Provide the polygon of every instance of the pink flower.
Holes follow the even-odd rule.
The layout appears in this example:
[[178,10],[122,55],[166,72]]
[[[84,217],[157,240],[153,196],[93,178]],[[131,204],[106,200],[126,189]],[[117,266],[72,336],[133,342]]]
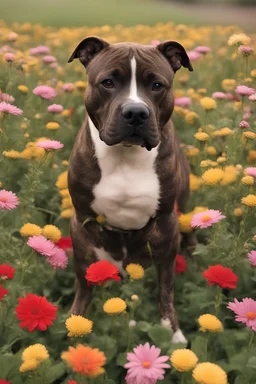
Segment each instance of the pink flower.
[[31,48],[29,52],[32,55],[47,54],[50,52],[50,51],[48,47],[46,46],[40,45],[42,46],[38,46],[34,48]]
[[250,126],[250,125],[247,121],[243,120],[239,123],[239,127],[242,128],[249,128]]
[[51,256],[50,256],[46,258],[46,260],[53,268],[54,269],[60,268],[61,269],[65,269],[68,263],[68,258],[64,250],[56,246],[55,245],[54,252]]
[[235,319],[236,321],[244,323],[250,328],[254,331],[256,331],[256,301],[250,298],[244,298],[241,303],[236,299],[234,299],[234,303],[230,302],[229,303],[227,307],[228,308],[232,310],[236,315]]
[[62,89],[66,92],[71,92],[73,91],[75,87],[73,83],[65,83],[62,85]]
[[53,87],[43,85],[42,86],[38,86],[33,89],[33,93],[36,95],[40,96],[41,98],[51,100],[55,98],[56,96],[56,92]]
[[58,104],[53,104],[49,106],[48,107],[48,111],[52,113],[61,113],[64,109],[62,105]]
[[37,147],[45,149],[47,151],[59,149],[61,149],[65,146],[60,142],[55,140],[42,140],[37,143]]
[[154,46],[156,46],[160,44],[160,40],[154,39],[151,41],[151,45]]
[[47,64],[55,63],[57,60],[54,56],[48,55],[46,57],[45,55],[42,59],[43,62]]
[[170,365],[165,363],[168,359],[168,356],[163,356],[159,357],[161,350],[152,345],[151,348],[148,342],[144,345],[140,345],[133,349],[133,352],[127,354],[127,360],[130,361],[123,366],[128,369],[128,371],[125,379],[128,384],[156,384],[157,380],[163,380],[165,372],[163,368],[170,368]]
[[191,105],[191,98],[187,97],[177,97],[179,98],[175,98],[175,104],[176,106],[187,107]]
[[223,219],[226,218],[220,211],[211,209],[206,211],[195,214],[192,218],[191,225],[193,228],[196,227],[205,228],[209,227]]
[[253,94],[249,96],[249,100],[253,102],[256,101],[256,93]]
[[238,49],[239,52],[242,53],[243,56],[249,56],[253,53],[253,49],[251,47],[243,45],[240,45]]
[[249,168],[245,168],[245,172],[246,171],[248,175],[253,176],[255,179],[256,177],[256,167],[247,167]]
[[197,61],[201,56],[202,55],[198,52],[194,51],[191,51],[187,52],[189,58],[193,63],[193,61]]
[[48,240],[43,236],[41,235],[37,235],[39,236],[33,236],[28,238],[27,245],[34,249],[37,252],[41,254],[49,257],[54,255],[55,251],[55,245],[52,241]]
[[195,51],[201,54],[205,54],[210,52],[211,50],[209,47],[205,46],[199,46],[195,48]]
[[225,93],[223,92],[215,92],[212,94],[212,98],[219,99],[227,99],[227,97]]
[[256,250],[252,250],[252,251],[248,253],[248,259],[251,265],[252,266],[256,266]]
[[242,96],[249,96],[255,93],[255,90],[252,88],[246,87],[248,86],[241,85],[236,87],[236,93]]
[[6,53],[4,56],[4,58],[6,62],[13,62],[15,58],[15,55],[11,53]]
[[10,191],[6,191],[5,189],[1,190],[0,191],[0,211],[1,209],[6,210],[11,210],[15,208],[19,205],[19,200],[16,195],[16,194]]
[[4,102],[0,102],[0,112],[7,113],[5,114],[10,114],[18,116],[23,114],[23,111],[17,107],[11,104]]
[[15,99],[13,96],[6,93],[2,93],[0,89],[0,101],[9,102],[7,103],[12,103],[16,100]]

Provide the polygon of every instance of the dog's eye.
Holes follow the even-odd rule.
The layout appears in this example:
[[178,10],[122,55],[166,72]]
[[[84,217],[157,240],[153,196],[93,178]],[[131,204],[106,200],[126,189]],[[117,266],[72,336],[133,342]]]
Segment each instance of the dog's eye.
[[159,82],[155,82],[154,84],[153,82],[152,89],[154,91],[158,91],[162,89],[163,88],[163,84]]
[[114,84],[112,80],[111,79],[107,79],[101,82],[101,84],[106,88],[114,88]]

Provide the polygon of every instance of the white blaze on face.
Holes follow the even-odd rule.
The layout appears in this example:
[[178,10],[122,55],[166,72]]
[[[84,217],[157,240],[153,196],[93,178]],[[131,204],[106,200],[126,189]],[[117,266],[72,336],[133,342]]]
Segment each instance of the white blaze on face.
[[141,103],[145,104],[145,102],[138,96],[137,91],[136,71],[136,60],[134,56],[133,56],[131,60],[131,75],[130,92],[128,98],[132,101],[136,103]]

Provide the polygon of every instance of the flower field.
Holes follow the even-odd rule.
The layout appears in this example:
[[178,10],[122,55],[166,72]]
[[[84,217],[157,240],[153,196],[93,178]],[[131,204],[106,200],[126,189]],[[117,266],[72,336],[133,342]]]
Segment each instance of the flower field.
[[[170,23],[126,28],[120,25],[89,28],[56,28],[27,23],[8,26],[0,21],[0,384],[46,384],[51,383],[78,384],[168,384],[256,384],[256,376],[256,176],[256,63],[255,58],[256,36],[248,36],[236,27],[190,27]],[[195,71],[190,73],[183,68],[176,74],[174,86],[175,106],[173,117],[174,124],[191,167],[190,182],[191,194],[186,213],[177,212],[183,239],[194,231],[198,242],[194,248],[182,248],[176,258],[175,301],[181,327],[188,344],[171,344],[172,330],[161,326],[158,305],[157,273],[154,265],[145,271],[140,265],[130,264],[127,268],[127,277],[121,278],[116,267],[106,261],[93,264],[84,273],[88,283],[95,285],[93,299],[84,317],[68,314],[74,295],[74,272],[72,260],[72,245],[69,236],[69,221],[73,213],[72,201],[67,188],[67,173],[69,156],[77,133],[84,118],[83,95],[87,85],[85,69],[78,61],[67,65],[67,60],[79,41],[90,35],[100,36],[109,42],[130,41],[155,45],[164,40],[177,40],[186,48]]]

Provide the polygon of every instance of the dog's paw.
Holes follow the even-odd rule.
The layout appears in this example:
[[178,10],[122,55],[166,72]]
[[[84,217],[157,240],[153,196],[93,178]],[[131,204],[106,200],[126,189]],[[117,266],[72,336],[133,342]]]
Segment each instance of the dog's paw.
[[175,332],[174,333],[172,339],[172,343],[175,344],[182,343],[187,344],[187,341],[185,337],[180,329],[179,329]]
[[170,329],[172,328],[170,320],[167,318],[161,318],[161,326],[164,328],[170,328]]

